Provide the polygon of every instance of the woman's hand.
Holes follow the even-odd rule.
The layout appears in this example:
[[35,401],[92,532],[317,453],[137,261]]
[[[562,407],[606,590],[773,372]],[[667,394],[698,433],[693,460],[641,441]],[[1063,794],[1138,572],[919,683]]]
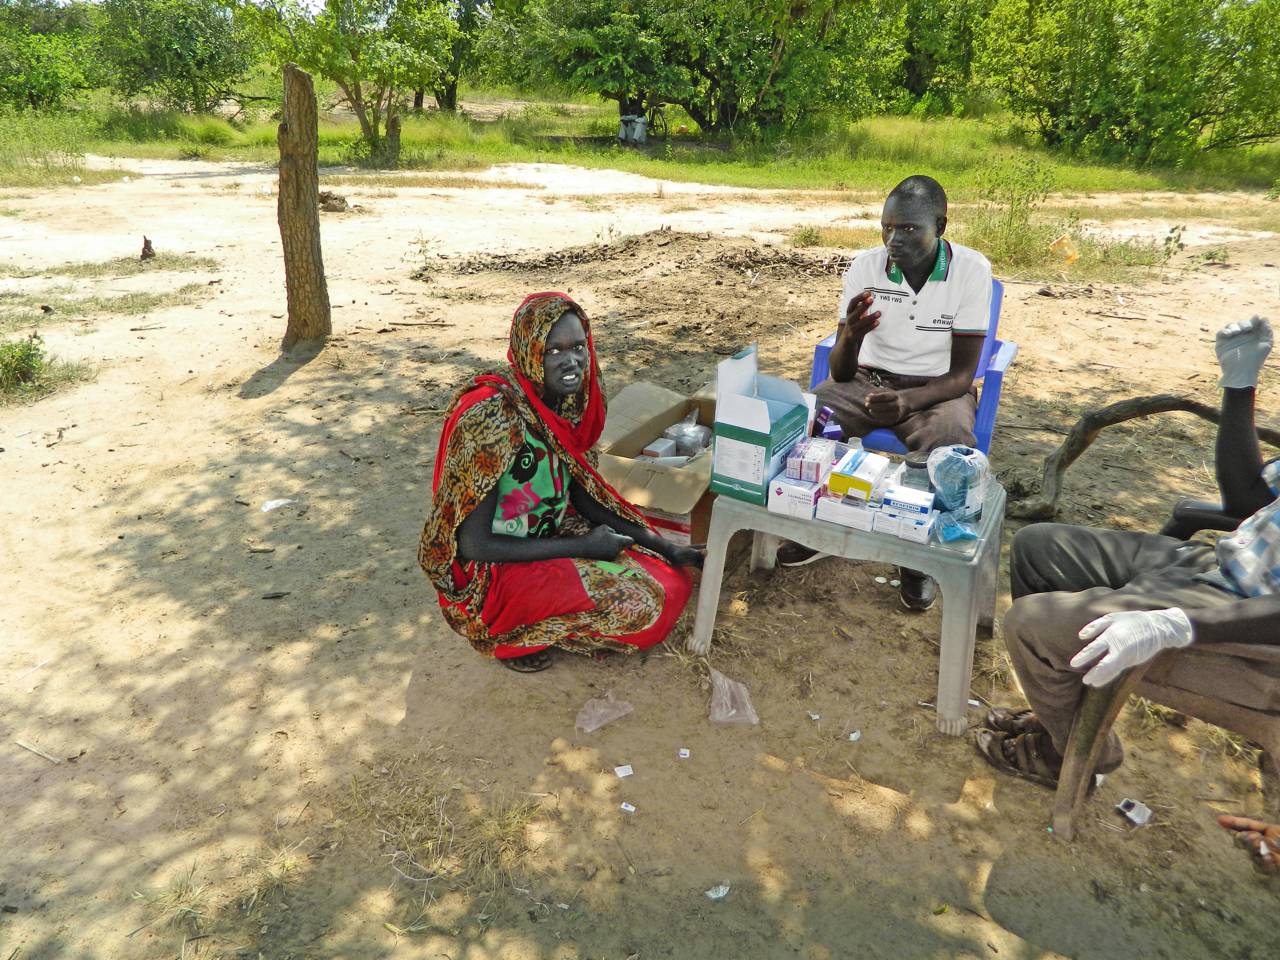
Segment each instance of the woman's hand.
[[671,544],[662,552],[666,559],[674,566],[692,566],[701,567],[705,558],[705,546],[686,546]]
[[611,561],[617,558],[624,551],[636,542],[630,537],[616,533],[612,528],[604,524],[598,524],[587,534],[579,539],[582,558]]

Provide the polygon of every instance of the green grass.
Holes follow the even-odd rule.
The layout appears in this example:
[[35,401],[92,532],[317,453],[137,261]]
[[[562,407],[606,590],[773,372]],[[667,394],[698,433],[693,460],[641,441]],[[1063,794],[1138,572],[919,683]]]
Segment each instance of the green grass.
[[105,277],[120,277],[153,272],[211,270],[219,266],[218,261],[207,257],[169,254],[162,254],[145,261],[135,257],[126,257],[103,261],[74,261],[51,267],[32,269],[9,263],[0,263],[0,278],[51,276],[82,278]]
[[[170,291],[161,292],[141,291],[110,295],[76,296],[69,285],[54,285],[35,292],[0,292],[0,331],[11,330],[37,323],[50,323],[68,320],[80,320],[102,315],[134,316],[161,309],[189,304],[208,293],[207,283],[190,283]],[[54,311],[47,314],[40,308],[47,303]]]
[[66,385],[91,379],[95,373],[90,365],[62,360],[48,354],[38,333],[20,339],[0,342],[0,406],[16,403],[31,402],[44,398]]
[[[1163,265],[1167,260],[1162,238],[1119,240],[1093,236],[1080,230],[1074,221],[1038,218],[1023,222],[1010,223],[985,211],[977,211],[948,230],[947,236],[980,250],[989,258],[996,273],[1003,277],[1065,276],[1075,279],[1103,279],[1127,277]],[[796,229],[789,238],[796,247],[818,246],[853,251],[880,245],[880,229],[871,226],[837,227],[806,225]]]
[[[411,170],[471,170],[499,163],[536,161],[570,163],[593,168],[612,168],[660,178],[750,188],[861,191],[880,195],[906,175],[923,171],[939,178],[957,202],[978,198],[982,171],[1013,158],[1033,156],[1049,174],[1055,193],[1076,194],[1166,190],[1243,189],[1264,191],[1280,178],[1280,144],[1206,154],[1178,168],[1136,168],[1072,158],[1043,148],[1003,117],[980,119],[878,117],[821,131],[760,141],[708,140],[689,135],[654,141],[645,149],[621,148],[610,139],[616,128],[616,111],[611,104],[579,102],[539,102],[514,106],[500,119],[484,122],[434,113],[404,118],[402,167]],[[55,133],[48,156],[58,169],[86,151],[117,156],[276,162],[276,124],[264,118],[234,124],[220,117],[182,115],[164,111],[97,107],[50,122]],[[346,166],[357,159],[358,128],[353,118],[323,118],[318,133],[321,166]],[[5,153],[14,116],[0,116],[0,184],[16,169]],[[500,102],[493,93],[472,92],[477,111]],[[667,110],[673,131],[685,120],[676,108]],[[34,142],[29,130],[22,141]]]

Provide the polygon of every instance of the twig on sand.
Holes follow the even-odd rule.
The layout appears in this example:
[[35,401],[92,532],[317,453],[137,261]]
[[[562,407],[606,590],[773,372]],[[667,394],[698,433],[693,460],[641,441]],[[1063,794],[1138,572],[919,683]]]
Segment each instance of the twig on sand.
[[13,742],[20,747],[33,753],[54,764],[60,764],[63,762],[61,759],[54,757],[43,751],[20,740],[15,739]]

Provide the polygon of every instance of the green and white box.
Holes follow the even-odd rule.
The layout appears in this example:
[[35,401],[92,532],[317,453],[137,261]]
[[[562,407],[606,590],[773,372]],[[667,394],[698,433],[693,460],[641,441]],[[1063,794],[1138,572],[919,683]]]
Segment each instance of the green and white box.
[[794,382],[758,373],[756,345],[718,364],[714,434],[714,456],[711,481],[711,491],[763,506],[767,504],[770,480],[784,468],[786,454],[805,433],[812,410],[812,396],[803,393]]

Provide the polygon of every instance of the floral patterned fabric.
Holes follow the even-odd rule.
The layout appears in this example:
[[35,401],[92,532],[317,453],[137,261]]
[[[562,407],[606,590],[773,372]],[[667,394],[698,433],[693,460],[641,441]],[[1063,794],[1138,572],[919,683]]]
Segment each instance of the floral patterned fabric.
[[540,538],[553,537],[558,533],[567,508],[571,477],[568,470],[552,450],[535,435],[526,430],[523,443],[498,483],[498,499],[491,527],[493,533],[508,536]]
[[[457,555],[457,529],[495,486],[501,491],[504,476],[524,475],[529,465],[520,459],[525,446],[545,450],[547,466],[554,460],[566,476],[564,491],[575,481],[599,503],[631,522],[648,526],[641,514],[598,475],[593,447],[604,427],[605,398],[588,318],[578,305],[563,294],[545,293],[528,296],[513,316],[507,369],[477,375],[464,385],[449,406],[438,449],[433,480],[434,497],[419,544],[419,562],[436,589],[446,621],[479,651],[492,656],[497,645],[538,648],[553,644],[582,652],[603,648],[631,651],[636,648],[616,636],[653,625],[662,612],[666,591],[644,566],[666,562],[635,547],[617,563],[598,567],[593,561],[573,560],[597,609],[561,617],[550,617],[496,636],[490,635],[481,616],[489,586],[501,564],[462,561]],[[543,359],[546,339],[559,318],[571,310],[582,319],[590,359],[581,390],[553,411],[542,400]],[[584,534],[583,522],[571,513],[554,532]],[[523,499],[509,503],[514,512],[529,504]],[[644,553],[646,564],[637,563],[631,555]],[[495,511],[495,533],[500,514],[502,507]]]

